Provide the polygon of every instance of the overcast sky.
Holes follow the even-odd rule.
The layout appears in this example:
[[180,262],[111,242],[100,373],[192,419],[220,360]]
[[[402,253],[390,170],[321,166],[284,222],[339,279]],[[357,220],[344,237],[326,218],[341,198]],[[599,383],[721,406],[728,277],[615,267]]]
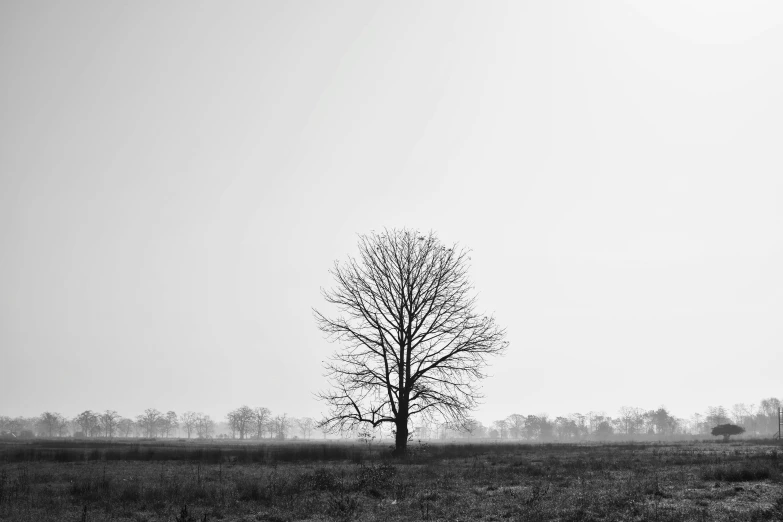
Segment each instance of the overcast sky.
[[276,413],[318,417],[325,408],[311,395],[326,386],[321,363],[334,349],[317,330],[310,307],[324,307],[319,288],[333,286],[327,271],[334,261],[356,252],[356,234],[389,227],[414,227],[470,248],[479,306],[508,329],[509,351],[491,365],[478,418],[487,423],[512,413],[557,415],[601,409],[614,416],[621,405],[653,408],[664,405],[683,418],[708,407],[781,396],[783,317],[783,4],[776,2],[412,2],[71,2],[5,0],[0,12],[0,415],[113,409],[132,417],[146,408],[202,411],[220,419],[238,405],[267,406]]

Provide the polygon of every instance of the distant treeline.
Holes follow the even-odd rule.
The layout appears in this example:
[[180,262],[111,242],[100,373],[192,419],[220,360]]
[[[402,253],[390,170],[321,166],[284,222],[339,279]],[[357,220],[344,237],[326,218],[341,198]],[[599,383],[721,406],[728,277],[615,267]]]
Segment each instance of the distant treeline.
[[423,422],[417,429],[417,435],[422,438],[484,437],[502,439],[519,439],[533,441],[564,441],[683,437],[700,436],[710,436],[712,428],[724,424],[734,424],[745,428],[745,438],[773,437],[778,431],[780,400],[776,398],[769,398],[761,401],[759,405],[734,404],[729,410],[722,406],[710,407],[703,413],[695,413],[688,419],[673,416],[665,407],[650,410],[627,406],[621,407],[616,416],[612,417],[603,412],[576,413],[552,418],[546,414],[530,415],[513,414],[506,418],[495,421],[488,426],[471,419],[465,430],[454,430],[448,424],[442,425]]
[[207,439],[217,437],[248,439],[274,438],[285,439],[297,433],[306,438],[311,436],[316,423],[313,419],[308,417],[297,419],[284,414],[273,416],[268,408],[243,406],[228,413],[224,422],[217,422],[207,415],[190,411],[179,415],[175,411],[162,412],[156,409],[148,409],[133,419],[124,417],[113,410],[107,410],[101,413],[87,410],[71,418],[56,412],[46,412],[36,417],[11,417],[0,416],[0,436],[16,438],[48,437],[94,437],[111,438],[116,437],[131,438],[181,437]]
[[[778,413],[782,401],[776,398],[767,398],[757,405],[735,404],[729,409],[722,406],[710,407],[703,413],[695,413],[688,419],[673,416],[665,407],[649,410],[624,405],[613,418],[604,412],[575,413],[552,418],[546,414],[528,415],[514,414],[486,425],[473,418],[459,426],[423,419],[416,420],[412,430],[412,439],[505,439],[535,441],[570,441],[641,437],[648,438],[709,435],[713,427],[724,424],[735,424],[744,428],[746,437],[771,437],[778,432]],[[255,439],[285,439],[293,437],[310,438],[317,429],[317,422],[310,417],[294,418],[285,414],[273,415],[268,408],[242,406],[226,414],[224,422],[217,422],[207,415],[190,411],[180,414],[150,409],[132,419],[123,417],[113,410],[107,410],[102,413],[87,410],[70,419],[56,412],[46,412],[36,417],[0,417],[0,436],[14,438],[53,437],[150,438],[165,437]],[[342,438],[370,441],[393,436],[388,429],[368,430],[360,426],[355,429],[337,434]]]

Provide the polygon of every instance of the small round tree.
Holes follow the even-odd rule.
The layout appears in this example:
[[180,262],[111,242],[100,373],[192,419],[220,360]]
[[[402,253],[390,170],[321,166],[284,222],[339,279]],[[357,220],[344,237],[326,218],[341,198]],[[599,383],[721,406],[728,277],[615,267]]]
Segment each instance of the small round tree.
[[743,427],[731,424],[723,424],[714,427],[711,432],[712,436],[717,436],[722,435],[724,442],[728,442],[731,435],[738,435],[744,433],[745,429]]

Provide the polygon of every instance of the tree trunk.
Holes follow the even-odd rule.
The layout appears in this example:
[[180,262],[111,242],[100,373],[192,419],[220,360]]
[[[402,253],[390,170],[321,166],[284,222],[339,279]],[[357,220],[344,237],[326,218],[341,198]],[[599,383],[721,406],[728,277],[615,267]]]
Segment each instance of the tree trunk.
[[398,420],[396,424],[395,447],[394,456],[403,456],[406,454],[407,450],[408,435],[407,418],[403,420]]
[[405,456],[407,452],[408,433],[408,425],[409,415],[408,402],[407,397],[400,401],[395,424],[396,424],[395,447],[394,455],[401,457]]

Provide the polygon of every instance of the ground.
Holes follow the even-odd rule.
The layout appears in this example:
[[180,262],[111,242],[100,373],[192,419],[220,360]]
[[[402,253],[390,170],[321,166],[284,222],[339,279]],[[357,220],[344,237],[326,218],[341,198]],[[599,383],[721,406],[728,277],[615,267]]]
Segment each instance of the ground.
[[386,446],[319,442],[306,443],[225,445],[184,443],[82,442],[37,442],[0,445],[0,520],[39,521],[142,521],[445,520],[676,521],[705,520],[748,521],[783,520],[783,455],[774,441],[624,443],[620,444],[414,444],[414,454],[406,460],[390,459]]

